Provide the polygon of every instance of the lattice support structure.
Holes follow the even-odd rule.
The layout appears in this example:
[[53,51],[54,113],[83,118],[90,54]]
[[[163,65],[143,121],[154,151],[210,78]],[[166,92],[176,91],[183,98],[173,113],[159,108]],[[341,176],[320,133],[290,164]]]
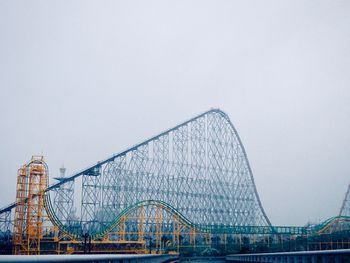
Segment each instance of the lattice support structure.
[[[72,180],[61,185],[58,188],[54,189],[54,207],[56,216],[58,217],[61,222],[69,228],[72,228],[76,222],[76,216],[74,212],[74,181]],[[59,181],[65,180],[65,178],[63,177],[54,178]]]
[[1,214],[0,215],[0,234],[4,236],[8,236],[11,232],[12,228],[11,221],[11,210],[9,210]]
[[349,184],[344,198],[342,204],[339,214],[339,215],[336,219],[334,224],[329,224],[328,227],[328,232],[334,233],[342,231],[350,231],[350,184]]
[[24,230],[26,227],[26,200],[28,196],[28,185],[27,166],[25,165],[18,170],[17,180],[16,195],[16,201],[17,205],[15,211],[14,223],[13,236],[13,254],[20,254],[25,248],[26,250],[25,244],[23,240],[24,236]]
[[342,216],[350,216],[350,183],[347,190],[347,191],[345,195],[339,215]]
[[[260,226],[270,228],[271,233],[273,230],[260,202],[246,154],[237,132],[226,114],[219,110],[211,110],[162,133],[125,151],[97,164],[74,176],[74,180],[81,177],[81,197],[69,195],[57,200],[63,200],[69,209],[73,200],[80,200],[80,227],[73,229],[66,227],[63,215],[53,215],[49,217],[57,220],[53,222],[65,232],[77,237],[87,234],[93,239],[99,239],[104,235],[105,231],[109,231],[116,217],[129,207],[145,200],[159,200],[172,206],[198,228],[220,226]],[[72,180],[67,178],[63,180],[56,189],[63,195],[64,189],[72,189]],[[172,221],[166,222],[169,226]]]
[[139,241],[143,241],[144,240],[145,230],[145,211],[144,207],[140,207],[138,210],[138,239]]
[[145,248],[147,252],[152,251],[159,254],[173,252],[179,252],[180,246],[180,237],[189,244],[190,235],[193,231],[191,226],[187,225],[183,218],[181,218],[162,203],[154,201],[145,201],[127,211],[123,216],[121,216],[114,229],[108,233],[106,237],[102,240],[106,242],[114,242],[120,246],[127,245],[132,249],[128,252],[137,253],[144,253]]
[[[146,240],[150,240],[158,251],[163,251],[172,246],[180,247],[184,244],[197,247],[215,244],[226,244],[226,240],[235,240],[237,234],[243,234],[243,240],[256,234],[258,242],[262,235],[274,234],[277,230],[271,224],[263,209],[258,195],[253,176],[245,150],[236,130],[227,115],[219,109],[212,109],[111,157],[67,178],[61,178],[47,190],[54,197],[52,204],[50,194],[36,198],[31,198],[40,187],[30,177],[29,166],[23,172],[23,176],[19,178],[17,197],[15,222],[16,238],[20,244],[28,236],[40,236],[40,227],[35,227],[33,214],[41,214],[43,203],[39,200],[44,199],[48,215],[55,227],[65,238],[55,235],[55,239],[66,242],[70,239],[77,243],[87,238],[99,245],[106,241],[123,243],[127,241],[144,246]],[[157,202],[162,206],[138,206],[144,202]],[[134,214],[126,216],[134,207],[139,207]],[[67,222],[72,214],[74,219],[71,224]],[[295,230],[285,228],[291,232]]]
[[[331,247],[346,248],[350,229],[350,185],[347,191],[339,215],[329,219],[320,225],[307,227],[272,227],[264,211],[259,198],[252,173],[245,150],[236,130],[227,115],[219,109],[212,109],[128,149],[98,163],[69,177],[59,177],[57,182],[47,188],[47,168],[41,157],[34,157],[30,164],[19,168],[17,180],[16,202],[0,209],[0,238],[9,230],[11,216],[10,211],[15,208],[13,231],[13,250],[15,254],[38,254],[45,249],[50,253],[83,253],[92,250],[98,253],[143,253],[150,251],[161,253],[172,252],[186,249],[190,251],[194,249],[202,250],[229,247],[238,251],[272,247],[277,243],[283,247],[302,247],[308,233],[308,246],[324,249],[317,237],[324,235],[336,237],[341,246],[332,244]],[[44,228],[45,210],[53,225],[49,228]]]
[[103,219],[103,215],[99,215],[99,211],[101,196],[101,180],[100,182],[101,167],[97,166],[92,169],[88,170],[82,177],[82,187],[81,210],[81,224],[83,236],[87,234],[90,236],[91,234],[100,230],[100,224]]

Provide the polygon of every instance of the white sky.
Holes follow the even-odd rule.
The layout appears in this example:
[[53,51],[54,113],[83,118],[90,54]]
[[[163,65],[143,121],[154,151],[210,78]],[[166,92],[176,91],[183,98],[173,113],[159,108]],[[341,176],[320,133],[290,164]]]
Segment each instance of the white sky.
[[350,166],[350,1],[323,0],[295,1],[203,1],[20,1],[0,0],[0,180],[0,207],[15,200],[16,170],[34,154],[44,153],[52,176],[58,175],[58,169],[64,163],[70,174],[158,133],[213,107],[219,107],[227,113],[236,127],[246,149],[264,209],[274,225],[303,225],[309,220],[322,220],[338,214],[349,180]]

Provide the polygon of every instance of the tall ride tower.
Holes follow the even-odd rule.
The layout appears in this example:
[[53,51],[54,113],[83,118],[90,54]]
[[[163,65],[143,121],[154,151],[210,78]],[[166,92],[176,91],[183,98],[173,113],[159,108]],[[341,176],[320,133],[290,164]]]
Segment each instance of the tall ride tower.
[[13,243],[13,254],[19,255],[24,254],[31,255],[40,254],[40,241],[43,237],[44,209],[44,203],[45,193],[48,183],[48,169],[43,157],[44,156],[33,156],[29,164],[23,166],[19,169],[17,179],[17,185],[16,202],[17,204],[15,212],[13,236],[14,236]]

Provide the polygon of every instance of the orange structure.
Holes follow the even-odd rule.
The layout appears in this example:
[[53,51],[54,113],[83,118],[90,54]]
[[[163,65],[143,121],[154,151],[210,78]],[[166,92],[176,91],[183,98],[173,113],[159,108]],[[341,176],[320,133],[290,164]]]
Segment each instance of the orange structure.
[[26,165],[23,165],[18,171],[17,181],[16,196],[16,201],[17,205],[15,211],[14,229],[13,234],[13,254],[21,254],[23,241],[23,234],[25,226],[26,199],[28,194],[27,191],[27,178]]
[[48,184],[48,170],[45,162],[43,156],[33,156],[30,163],[21,167],[18,172],[17,181],[17,187],[16,200],[17,204],[15,212],[13,237],[14,235],[13,244],[13,254],[19,255],[24,254],[31,255],[40,254],[40,241],[43,236],[43,229],[45,209],[44,206],[45,191]]

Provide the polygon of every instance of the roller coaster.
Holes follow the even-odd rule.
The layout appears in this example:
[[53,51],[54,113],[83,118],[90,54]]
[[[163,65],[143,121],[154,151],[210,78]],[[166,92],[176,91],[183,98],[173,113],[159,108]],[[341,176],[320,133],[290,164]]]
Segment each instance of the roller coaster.
[[263,208],[255,185],[252,171],[245,150],[236,130],[226,113],[218,109],[211,109],[162,133],[93,165],[68,177],[61,175],[54,184],[48,185],[49,170],[42,156],[34,156],[30,162],[19,169],[17,177],[16,201],[0,210],[0,233],[2,238],[12,242],[12,254],[51,254],[94,253],[146,253],[150,250],[156,253],[178,253],[182,250],[201,251],[209,251],[214,247],[231,252],[235,250],[240,251],[253,244],[255,248],[271,247],[273,241],[289,243],[306,236],[314,236],[332,233],[349,233],[349,188],[339,215],[320,225],[307,227],[272,226]]

